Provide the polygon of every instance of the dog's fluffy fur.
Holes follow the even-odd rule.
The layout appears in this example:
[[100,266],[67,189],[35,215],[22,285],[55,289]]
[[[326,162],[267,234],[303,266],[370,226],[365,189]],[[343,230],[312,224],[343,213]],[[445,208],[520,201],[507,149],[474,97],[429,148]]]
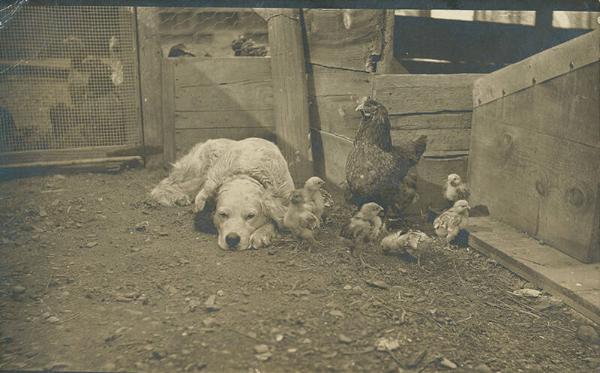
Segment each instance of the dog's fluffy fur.
[[[216,207],[213,219],[218,231],[218,245],[224,249],[242,249],[267,246],[276,233],[276,226],[281,226],[288,201],[294,185],[287,163],[276,145],[266,140],[257,138],[250,138],[239,141],[224,139],[215,139],[200,143],[193,147],[191,151],[175,163],[169,176],[163,180],[152,190],[151,195],[157,202],[168,206],[193,204],[196,212],[203,210],[207,200],[215,199]],[[230,237],[237,237],[240,241],[235,245],[229,245],[237,240]]]

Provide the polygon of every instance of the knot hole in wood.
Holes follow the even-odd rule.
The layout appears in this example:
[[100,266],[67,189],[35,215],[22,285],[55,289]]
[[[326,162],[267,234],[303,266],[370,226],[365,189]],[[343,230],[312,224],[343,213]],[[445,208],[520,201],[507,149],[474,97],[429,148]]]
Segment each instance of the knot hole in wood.
[[566,192],[565,196],[568,203],[575,207],[579,208],[583,206],[584,204],[586,199],[585,194],[582,190],[576,187],[569,188]]

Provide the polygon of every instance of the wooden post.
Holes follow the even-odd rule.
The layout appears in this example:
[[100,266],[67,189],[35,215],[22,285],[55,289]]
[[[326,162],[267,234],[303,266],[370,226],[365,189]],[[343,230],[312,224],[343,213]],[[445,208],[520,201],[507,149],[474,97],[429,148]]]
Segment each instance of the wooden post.
[[308,93],[301,14],[300,9],[270,9],[256,12],[268,21],[268,33],[271,58],[271,66],[274,101],[274,122],[277,143],[288,163],[291,175],[298,186],[303,184],[306,179],[313,175],[313,162],[310,135]]
[[158,17],[155,8],[137,8],[137,22],[140,88],[145,162],[146,167],[160,167],[164,165],[163,152],[162,101],[161,77],[162,65],[162,52],[158,32]]
[[395,59],[394,54],[394,30],[395,14],[394,10],[385,10],[383,18],[384,23],[383,32],[383,44],[381,60],[379,64],[377,71],[381,73],[388,74],[393,73],[393,64]]
[[384,74],[408,74],[408,72],[400,62],[395,58],[394,51],[395,18],[395,10],[383,10],[384,13],[383,44],[381,60],[378,66],[377,72]]

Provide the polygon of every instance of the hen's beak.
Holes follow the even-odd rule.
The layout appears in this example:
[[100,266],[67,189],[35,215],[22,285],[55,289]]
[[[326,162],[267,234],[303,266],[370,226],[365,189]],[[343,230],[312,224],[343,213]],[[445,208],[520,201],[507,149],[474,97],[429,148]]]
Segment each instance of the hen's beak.
[[361,102],[355,109],[355,111],[363,111],[364,109],[364,103]]

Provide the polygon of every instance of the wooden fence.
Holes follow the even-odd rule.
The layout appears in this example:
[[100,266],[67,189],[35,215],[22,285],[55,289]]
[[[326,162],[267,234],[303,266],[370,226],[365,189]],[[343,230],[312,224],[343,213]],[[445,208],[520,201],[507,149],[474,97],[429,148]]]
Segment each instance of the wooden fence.
[[360,122],[360,114],[354,111],[360,97],[369,95],[373,96],[387,107],[392,125],[392,137],[395,144],[409,141],[421,135],[428,135],[427,151],[417,167],[419,177],[418,187],[422,197],[419,207],[442,205],[441,187],[449,173],[466,174],[469,147],[472,107],[472,82],[480,75],[472,74],[440,75],[409,75],[405,74],[387,75],[372,74],[313,66],[311,90],[311,121],[314,144],[315,163],[318,172],[334,183],[340,184],[345,180],[344,170],[346,158],[351,149],[353,139]]
[[274,140],[273,121],[273,97],[270,66],[270,58],[260,57],[246,57],[242,58],[199,58],[165,59],[163,73],[163,112],[164,124],[173,128],[168,131],[174,134],[173,138],[165,142],[166,152],[171,151],[171,160],[175,154],[180,155],[198,142],[213,138],[225,137],[235,139],[250,137],[261,137]]
[[475,201],[488,206],[491,215],[550,244],[581,261],[587,262],[600,260],[600,96],[599,88],[600,74],[600,29],[481,78],[475,85],[474,127],[471,145],[472,156],[469,173]]

